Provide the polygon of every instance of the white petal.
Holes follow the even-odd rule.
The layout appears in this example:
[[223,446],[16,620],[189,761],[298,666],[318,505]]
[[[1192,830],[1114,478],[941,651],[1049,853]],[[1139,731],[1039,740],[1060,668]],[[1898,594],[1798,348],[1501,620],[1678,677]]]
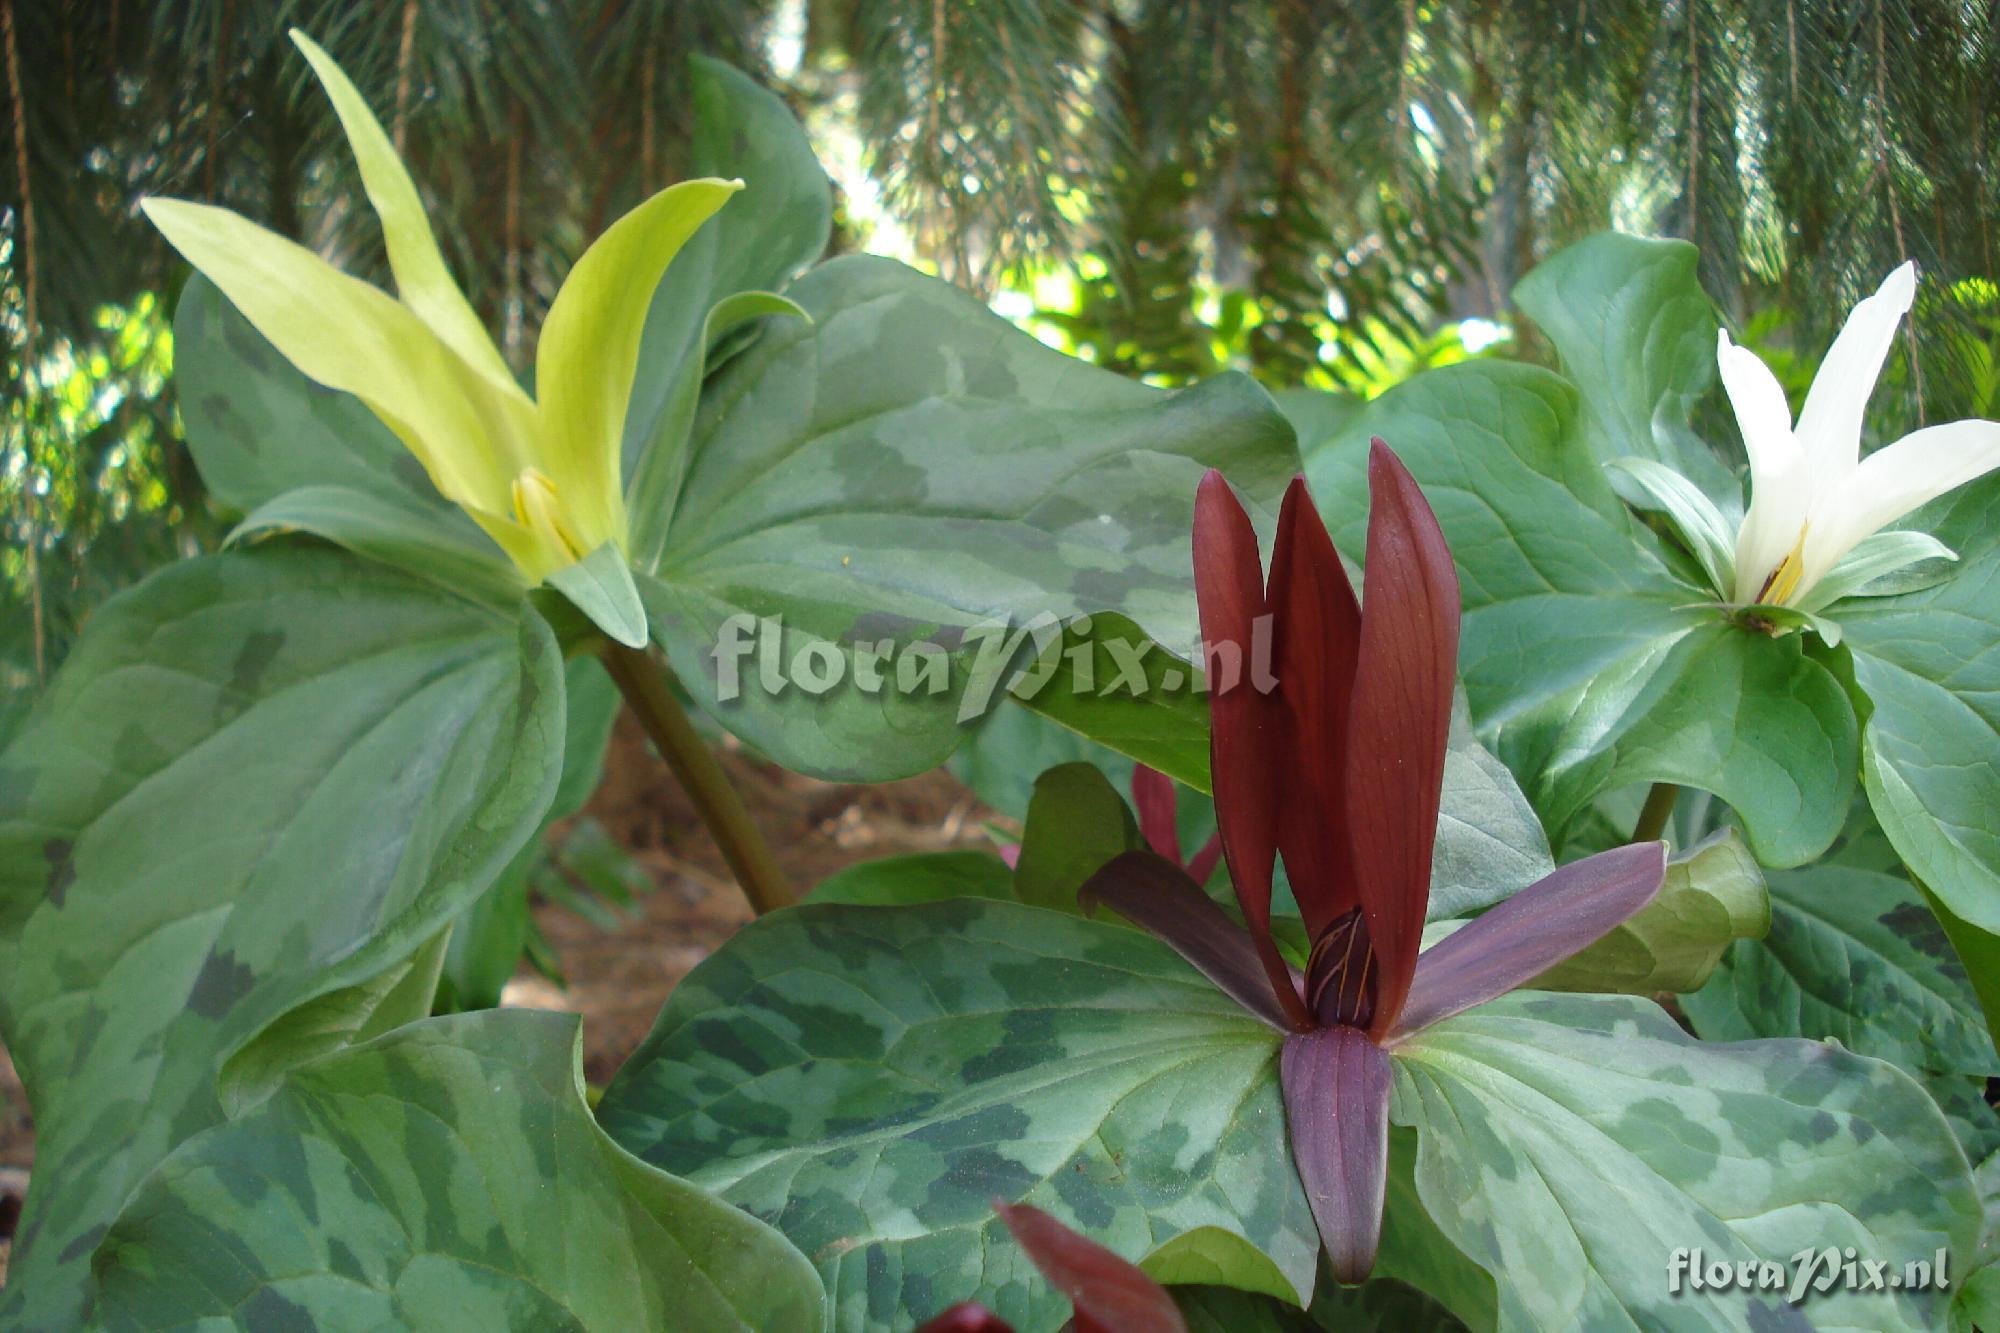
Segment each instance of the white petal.
[[1922,429],[1863,459],[1844,485],[1815,508],[1804,551],[1801,590],[1811,586],[1863,539],[1933,499],[2000,466],[2000,423],[1973,419]]
[[1762,474],[1788,471],[1798,451],[1792,432],[1792,419],[1782,386],[1763,361],[1751,351],[1733,344],[1726,330],[1719,330],[1717,358],[1722,381],[1736,416],[1750,461],[1753,481]]
[[1737,536],[1735,559],[1737,601],[1753,601],[1766,579],[1797,541],[1811,497],[1801,451],[1791,429],[1791,420],[1783,389],[1766,365],[1751,351],[1733,344],[1724,330],[1718,336],[1718,368],[1744,438],[1751,474],[1751,503]]
[[1857,304],[1820,365],[1798,421],[1797,436],[1810,461],[1820,495],[1830,494],[1845,484],[1857,465],[1864,412],[1901,320],[1911,307],[1916,287],[1915,263],[1907,262],[1890,274],[1876,293]]

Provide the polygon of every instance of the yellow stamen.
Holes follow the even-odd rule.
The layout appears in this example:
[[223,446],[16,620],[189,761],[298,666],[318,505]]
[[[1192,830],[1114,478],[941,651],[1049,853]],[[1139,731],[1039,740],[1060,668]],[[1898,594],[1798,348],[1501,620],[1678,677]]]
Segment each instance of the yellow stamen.
[[556,486],[546,474],[535,468],[526,468],[512,482],[511,492],[515,516],[520,523],[546,540],[552,539],[573,561],[583,559],[586,554],[566,520]]
[[1803,575],[1802,552],[1808,524],[1802,524],[1798,538],[1793,547],[1767,579],[1756,600],[1761,604],[1786,605],[1798,588]]

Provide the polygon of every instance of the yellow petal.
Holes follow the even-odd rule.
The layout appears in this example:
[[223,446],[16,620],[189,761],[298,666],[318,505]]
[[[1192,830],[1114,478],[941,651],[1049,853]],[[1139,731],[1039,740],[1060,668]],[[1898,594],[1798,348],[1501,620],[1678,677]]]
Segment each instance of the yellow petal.
[[528,401],[478,317],[451,276],[436,243],[417,190],[384,131],[353,84],[330,56],[298,29],[289,34],[317,74],[335,108],[360,169],[363,184],[382,227],[386,249],[401,300],[471,368],[494,382],[503,391]]
[[422,462],[443,494],[466,508],[505,511],[515,468],[505,459],[522,455],[533,423],[532,405],[498,395],[485,377],[476,374],[414,314],[385,293],[330,266],[312,252],[227,210],[175,200],[147,199],[141,207],[169,241],[195,268],[212,280],[268,341],[309,379],[359,397],[387,423]]
[[543,326],[538,344],[536,390],[543,427],[541,465],[553,480],[586,550],[608,540],[624,545],[626,528],[620,471],[622,435],[647,309],[668,265],[686,240],[741,186],[741,182],[703,179],[670,186],[625,215],[593,243],[569,273]]

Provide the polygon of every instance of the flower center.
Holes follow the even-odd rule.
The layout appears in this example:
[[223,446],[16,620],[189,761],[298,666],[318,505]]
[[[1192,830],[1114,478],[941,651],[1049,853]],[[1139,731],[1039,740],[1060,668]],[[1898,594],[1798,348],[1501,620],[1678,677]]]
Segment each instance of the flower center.
[[528,529],[565,552],[572,561],[580,560],[586,555],[564,516],[559,494],[553,481],[539,469],[530,467],[520,472],[512,483],[511,494],[516,519]]
[[1802,551],[1808,525],[1802,522],[1798,538],[1793,547],[1766,580],[1756,600],[1760,604],[1785,605],[1798,590],[1803,574]]
[[1312,945],[1307,966],[1308,1002],[1322,1025],[1367,1028],[1375,1011],[1377,974],[1372,943],[1362,910],[1357,906],[1333,922]]

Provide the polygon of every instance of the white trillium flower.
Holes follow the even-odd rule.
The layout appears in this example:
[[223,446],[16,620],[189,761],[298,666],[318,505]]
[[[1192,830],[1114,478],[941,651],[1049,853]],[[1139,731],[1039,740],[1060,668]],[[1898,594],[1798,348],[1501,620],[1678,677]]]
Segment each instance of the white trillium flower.
[[1859,455],[1863,414],[1901,320],[1913,303],[1916,267],[1906,262],[1854,310],[1820,366],[1796,424],[1778,380],[1757,356],[1719,333],[1718,359],[1721,376],[1744,438],[1750,465],[1752,501],[1734,542],[1734,601],[1815,609],[1871,577],[1930,555],[1949,555],[1941,545],[1918,534],[1882,534],[1875,550],[1858,550],[1875,534],[1921,505],[2000,466],[2000,423],[1973,419],[1921,429],[1863,458]]

